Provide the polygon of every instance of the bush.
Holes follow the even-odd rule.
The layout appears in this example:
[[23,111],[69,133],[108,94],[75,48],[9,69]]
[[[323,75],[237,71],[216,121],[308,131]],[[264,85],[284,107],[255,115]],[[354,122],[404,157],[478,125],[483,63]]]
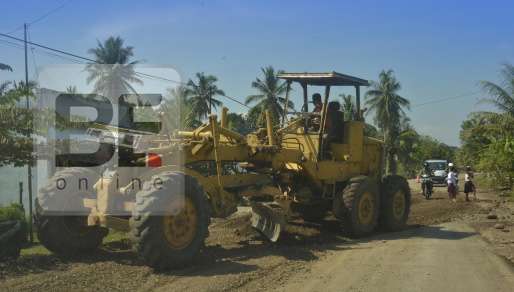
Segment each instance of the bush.
[[506,199],[514,202],[514,190],[510,190],[506,191],[503,193]]
[[18,234],[20,237],[21,243],[24,244],[27,242],[29,228],[26,216],[25,215],[25,211],[22,205],[18,204],[13,204],[7,207],[0,206],[0,222],[19,220],[21,221],[21,226]]

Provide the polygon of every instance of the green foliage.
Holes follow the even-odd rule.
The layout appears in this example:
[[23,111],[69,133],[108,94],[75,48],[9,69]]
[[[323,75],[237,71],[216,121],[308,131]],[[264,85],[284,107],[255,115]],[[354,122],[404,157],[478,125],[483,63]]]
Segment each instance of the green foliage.
[[227,116],[227,128],[238,133],[244,135],[248,134],[248,133],[256,128],[253,127],[255,127],[251,120],[247,119],[243,114],[231,113],[230,112]]
[[194,109],[194,105],[189,98],[192,92],[188,87],[181,85],[177,87],[168,89],[168,95],[158,111],[164,112],[171,124],[172,129],[177,130],[190,130],[200,125],[200,121],[196,119],[197,113]]
[[406,115],[403,108],[410,109],[410,102],[406,99],[402,97],[397,93],[402,87],[393,74],[395,72],[391,69],[387,71],[383,71],[379,73],[380,82],[371,81],[371,89],[365,93],[366,102],[365,104],[369,106],[369,113],[374,112],[374,122],[379,128],[385,131],[389,131],[400,123],[400,119]]
[[500,84],[496,84],[488,81],[479,81],[478,83],[486,93],[487,93],[492,97],[488,98],[483,98],[479,103],[486,103],[494,106],[499,112],[480,111],[469,114],[477,117],[481,120],[485,120],[485,123],[476,125],[466,132],[464,138],[467,138],[467,136],[488,134],[496,137],[500,136],[511,135],[514,131],[514,66],[509,63],[503,63],[504,68],[500,70]]
[[77,94],[77,90],[76,86],[75,86],[69,85],[71,86],[66,87],[66,93],[71,94]]
[[507,199],[514,202],[514,190],[509,190],[507,191],[506,191],[503,193],[506,199]]
[[[248,115],[252,119],[256,118],[257,125],[261,127],[264,126],[265,120],[265,110],[270,108],[273,121],[275,125],[279,124],[284,110],[286,99],[280,96],[287,91],[287,87],[286,82],[279,79],[278,75],[284,71],[279,69],[276,73],[272,65],[261,69],[264,76],[264,80],[257,78],[251,83],[252,88],[256,89],[261,93],[248,96],[245,101],[245,104],[258,103],[249,110]],[[290,100],[288,103],[288,109],[294,109],[294,103]]]
[[22,223],[18,234],[23,243],[26,243],[28,235],[29,229],[27,220],[24,209],[23,209],[22,205],[18,204],[13,204],[7,207],[0,206],[0,222],[5,222],[9,221],[20,220]]
[[339,97],[343,98],[343,102],[341,106],[341,110],[344,114],[344,119],[347,120],[356,120],[357,116],[355,100],[355,98],[351,95],[340,94]]
[[128,46],[124,48],[124,40],[119,37],[110,37],[102,43],[97,40],[97,47],[89,49],[88,53],[94,55],[96,63],[90,63],[86,65],[85,69],[89,74],[87,78],[87,84],[94,83],[93,94],[98,94],[102,95],[110,100],[117,102],[118,98],[123,94],[133,93],[137,94],[136,90],[133,88],[132,84],[142,85],[144,83],[137,77],[137,73],[134,70],[135,65],[144,60],[134,61],[129,63],[129,59],[133,56],[133,47]]
[[386,172],[396,174],[396,162],[395,158],[396,152],[396,148],[395,144],[398,137],[404,132],[401,128],[402,120],[406,118],[403,108],[410,109],[410,102],[406,99],[400,96],[398,92],[401,88],[400,84],[393,75],[394,71],[390,69],[386,73],[385,69],[379,73],[380,82],[371,81],[371,89],[365,93],[366,103],[369,107],[368,115],[374,112],[374,122],[384,133],[385,148],[387,161],[386,168]]
[[383,140],[383,135],[381,135],[378,131],[373,125],[366,123],[364,125],[364,134],[365,136],[381,140]]
[[34,158],[32,154],[33,150],[33,140],[28,138],[28,135],[32,134],[33,130],[33,119],[34,109],[27,110],[23,105],[24,101],[23,98],[28,95],[31,100],[34,96],[33,91],[36,85],[33,81],[28,83],[28,92],[25,88],[25,84],[23,81],[17,82],[16,81],[4,83],[7,86],[3,88],[0,97],[0,166],[10,164],[17,166],[22,166],[28,164],[33,164]]
[[11,67],[10,66],[6,64],[0,63],[0,70],[11,71],[11,72],[13,71]]
[[491,143],[482,152],[481,158],[478,163],[477,167],[486,172],[494,174],[491,180],[498,186],[511,188],[513,187],[514,173],[514,141],[511,137],[507,136],[499,139],[491,138]]
[[214,109],[222,106],[222,102],[212,97],[219,95],[225,95],[224,91],[218,88],[216,84],[217,80],[218,80],[216,76],[210,75],[205,75],[204,72],[197,72],[196,76],[198,80],[196,83],[190,78],[187,84],[190,88],[190,96],[187,102],[192,105],[196,117],[199,121],[206,119],[209,112],[209,95],[211,98],[212,105]]
[[507,187],[512,189],[514,184],[514,81],[514,66],[506,62],[500,72],[500,83],[496,84],[488,81],[479,81],[478,84],[491,96],[488,98],[484,98],[478,103],[487,103],[493,105],[499,112],[494,112],[482,111],[470,113],[470,118],[462,123],[461,139],[463,146],[459,151],[457,155],[460,161],[476,168],[491,175],[491,180],[495,186]]

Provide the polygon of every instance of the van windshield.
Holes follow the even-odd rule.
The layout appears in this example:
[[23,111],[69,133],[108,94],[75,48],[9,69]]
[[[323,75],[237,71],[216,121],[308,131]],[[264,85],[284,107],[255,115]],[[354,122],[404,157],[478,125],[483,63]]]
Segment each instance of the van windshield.
[[429,168],[432,170],[444,170],[446,166],[446,163],[444,162],[429,162]]

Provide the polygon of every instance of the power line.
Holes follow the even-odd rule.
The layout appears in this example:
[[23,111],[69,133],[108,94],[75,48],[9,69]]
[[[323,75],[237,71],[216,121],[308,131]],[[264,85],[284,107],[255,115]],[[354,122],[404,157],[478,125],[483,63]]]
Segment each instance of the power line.
[[[26,42],[29,44],[39,47],[56,52],[66,55],[74,57],[80,59],[86,60],[91,62],[100,64],[100,63],[94,60],[69,53],[55,49],[51,48],[41,45],[31,42]],[[0,33],[0,36],[4,36],[21,42],[24,42],[24,40],[14,37],[4,34]]]
[[[84,60],[98,64],[103,64],[94,60],[73,54],[62,51],[38,44],[31,42],[26,42],[29,44],[49,50],[76,58]],[[148,74],[139,72],[136,72],[136,74],[143,76],[149,77],[178,84],[183,84],[187,86],[188,86],[188,84],[183,82],[173,80],[161,77]],[[220,95],[233,101],[248,108],[252,108],[245,104],[233,98],[223,94],[220,94]],[[21,42],[24,42],[24,40],[10,36],[0,33],[0,36],[4,36]]]
[[5,34],[10,34],[19,30],[23,28],[23,26],[19,27]]
[[29,26],[39,21],[53,13],[59,10],[70,3],[74,1],[75,0],[71,0],[67,2],[53,10],[49,12],[35,20],[31,21],[33,22],[28,23],[28,27]]
[[470,93],[460,95],[447,98],[433,101],[425,103],[419,104],[417,104],[410,107],[415,107],[425,105],[436,103],[453,99],[461,97],[468,96],[474,94],[484,92],[481,90],[479,91],[478,91]]
[[232,98],[223,94],[220,94],[220,95],[233,101],[250,109],[251,109],[251,107],[247,105]]
[[[71,0],[67,2],[53,10],[38,18],[28,23],[28,26],[37,22],[48,16],[53,13],[59,10],[70,3],[74,1],[75,0]],[[8,35],[13,33],[23,28],[25,26],[21,26],[17,28],[10,31],[6,33]]]
[[[168,79],[152,75],[138,72],[135,73],[139,75],[140,75],[157,79],[164,81],[166,81],[184,85],[189,86],[187,83],[182,82]],[[233,101],[248,108],[252,108],[247,105],[239,101],[228,96],[223,94],[218,94]]]
[[[33,49],[36,53],[47,56],[57,59],[74,62],[74,63],[83,64],[88,64],[77,60],[51,53],[42,51],[35,49]],[[0,40],[0,44],[2,44],[15,48],[22,50],[24,50],[24,46],[18,44],[3,40]]]

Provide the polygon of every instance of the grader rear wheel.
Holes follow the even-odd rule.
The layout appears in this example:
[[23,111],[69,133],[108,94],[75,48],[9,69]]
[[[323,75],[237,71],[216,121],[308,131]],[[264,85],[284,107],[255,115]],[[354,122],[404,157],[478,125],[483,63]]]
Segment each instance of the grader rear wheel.
[[335,200],[339,200],[339,202],[334,202],[335,209],[335,213],[340,220],[343,230],[350,235],[354,237],[364,237],[370,235],[373,231],[377,223],[379,207],[379,193],[376,184],[366,176],[358,176],[349,180],[340,197]]
[[395,175],[391,175],[386,177],[381,185],[381,189],[380,200],[381,204],[380,208],[378,225],[382,229],[391,231],[403,229],[408,224],[406,223],[410,212],[411,199],[410,188],[406,179],[403,177]]
[[[205,240],[209,235],[208,227],[210,223],[207,198],[201,187],[194,178],[183,173],[168,171],[154,177],[143,185],[143,190],[137,193],[136,202],[133,206],[132,217],[129,221],[131,229],[131,239],[140,257],[151,267],[158,270],[181,267],[201,249],[205,246]],[[153,184],[158,179],[162,180],[161,189],[154,188]]]
[[[38,198],[35,201],[35,213],[34,218],[37,236],[42,245],[49,250],[56,253],[70,253],[88,251],[96,249],[101,244],[104,237],[108,234],[109,229],[97,226],[87,226],[87,215],[91,210],[82,206],[82,199],[87,198],[95,198],[92,190],[94,182],[98,181],[99,175],[91,170],[84,168],[68,168],[62,171],[57,172],[39,192]],[[66,183],[65,188],[63,183]]]

